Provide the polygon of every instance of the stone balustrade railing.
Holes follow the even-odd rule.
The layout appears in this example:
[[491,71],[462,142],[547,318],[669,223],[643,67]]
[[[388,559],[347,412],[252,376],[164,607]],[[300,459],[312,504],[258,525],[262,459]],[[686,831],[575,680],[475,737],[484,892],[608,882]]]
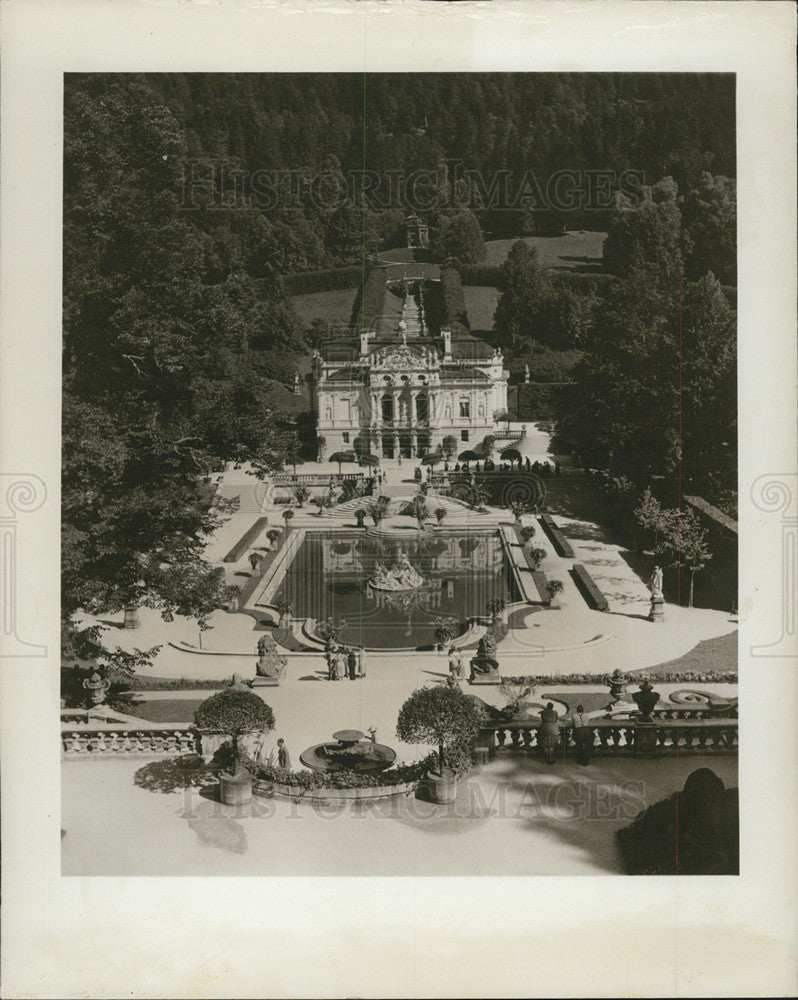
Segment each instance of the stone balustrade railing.
[[190,727],[166,724],[140,725],[91,723],[80,725],[71,725],[67,719],[62,721],[61,741],[63,755],[67,758],[81,758],[166,757],[198,752],[198,743],[196,731]]
[[365,477],[364,473],[334,473],[307,473],[303,474],[283,473],[273,473],[271,477],[274,486],[287,487],[300,485],[315,486],[327,486],[331,480],[338,485],[346,481],[362,481]]
[[[643,741],[638,738],[638,732],[644,732],[647,751],[653,747],[662,752],[693,752],[736,753],[738,749],[738,719],[681,718],[676,720],[656,716],[652,724],[639,724],[632,720],[594,720],[591,725],[593,732],[593,754],[633,754]],[[539,725],[535,723],[499,723],[482,729],[478,745],[488,749],[491,756],[500,751],[532,751],[541,749],[538,740]],[[561,746],[567,753],[574,750],[573,729],[562,727],[560,731]]]

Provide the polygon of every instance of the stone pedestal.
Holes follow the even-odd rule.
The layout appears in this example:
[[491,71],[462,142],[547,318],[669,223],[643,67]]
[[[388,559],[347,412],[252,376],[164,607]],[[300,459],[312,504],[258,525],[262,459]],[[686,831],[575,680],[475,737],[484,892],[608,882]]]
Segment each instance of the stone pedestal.
[[476,656],[470,660],[470,672],[469,683],[473,685],[496,685],[501,684],[501,680],[498,661],[492,658]]
[[656,723],[636,720],[634,732],[634,757],[649,758],[658,756],[657,741],[657,728]]
[[648,620],[652,622],[664,622],[664,598],[660,597],[652,597],[651,599],[650,610]]
[[124,610],[124,629],[135,629],[139,627],[140,623],[138,615],[138,606],[134,604],[130,605],[127,605]]

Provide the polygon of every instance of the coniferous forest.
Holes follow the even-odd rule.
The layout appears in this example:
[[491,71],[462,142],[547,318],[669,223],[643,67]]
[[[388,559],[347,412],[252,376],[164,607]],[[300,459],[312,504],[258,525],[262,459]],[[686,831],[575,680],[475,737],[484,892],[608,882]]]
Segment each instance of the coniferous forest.
[[491,336],[513,357],[552,364],[566,352],[568,387],[553,401],[561,440],[590,464],[645,487],[652,476],[671,477],[678,468],[691,488],[731,510],[736,481],[735,158],[734,78],[725,74],[522,74],[69,74],[64,91],[63,509],[63,656],[88,658],[101,652],[100,634],[71,622],[78,608],[97,613],[137,602],[201,618],[219,605],[223,574],[201,560],[203,537],[219,516],[204,477],[227,460],[251,460],[266,470],[301,456],[306,427],[277,401],[310,343],[289,297],[287,277],[356,265],[365,277],[367,257],[400,243],[404,217],[415,210],[430,224],[432,253],[464,266],[480,265],[484,238],[544,232],[550,225],[606,230],[603,283],[562,286],[522,243],[515,246],[493,282],[501,293]]

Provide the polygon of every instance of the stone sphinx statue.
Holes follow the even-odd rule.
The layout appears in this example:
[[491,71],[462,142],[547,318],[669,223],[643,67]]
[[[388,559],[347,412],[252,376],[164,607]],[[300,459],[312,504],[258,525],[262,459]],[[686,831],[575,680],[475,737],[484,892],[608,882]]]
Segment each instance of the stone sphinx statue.
[[286,666],[287,658],[279,653],[274,639],[270,634],[265,634],[259,640],[257,646],[258,660],[256,664],[256,676],[253,682],[254,685],[265,683],[276,684]]

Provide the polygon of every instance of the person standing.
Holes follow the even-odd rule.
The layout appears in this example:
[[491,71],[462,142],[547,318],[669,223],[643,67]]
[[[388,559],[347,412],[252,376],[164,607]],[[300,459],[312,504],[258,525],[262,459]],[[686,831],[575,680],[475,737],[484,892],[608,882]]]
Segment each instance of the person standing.
[[559,718],[558,713],[554,710],[552,702],[548,702],[544,710],[540,711],[541,724],[538,730],[538,739],[548,764],[554,764],[556,752],[559,740],[559,731],[557,723]]
[[590,755],[592,749],[594,736],[592,727],[582,705],[577,705],[576,710],[568,721],[573,728],[573,735],[576,746],[576,754],[577,762],[583,766],[589,765]]
[[452,675],[456,675],[458,668],[458,660],[456,647],[452,645],[449,650],[448,658],[449,672]]
[[346,652],[343,646],[339,646],[335,658],[335,680],[345,679],[347,667],[347,659]]
[[328,676],[328,680],[335,680],[335,670],[334,659],[335,655],[334,650],[331,644],[327,643],[325,647],[325,659],[327,666]]
[[268,732],[265,730],[261,730],[255,743],[253,750],[253,755],[258,764],[265,766],[273,766],[275,755],[274,749],[269,743]]
[[456,675],[459,680],[465,680],[465,667],[462,652],[459,648],[455,650],[456,660]]
[[365,651],[363,647],[359,647],[357,656],[358,660],[358,677],[364,678],[366,675]]
[[280,738],[277,741],[277,766],[282,769],[291,770],[291,760],[289,752],[285,744],[284,739]]
[[357,674],[357,655],[355,652],[354,648],[349,648],[347,656],[347,662],[349,678],[351,680],[356,680]]

